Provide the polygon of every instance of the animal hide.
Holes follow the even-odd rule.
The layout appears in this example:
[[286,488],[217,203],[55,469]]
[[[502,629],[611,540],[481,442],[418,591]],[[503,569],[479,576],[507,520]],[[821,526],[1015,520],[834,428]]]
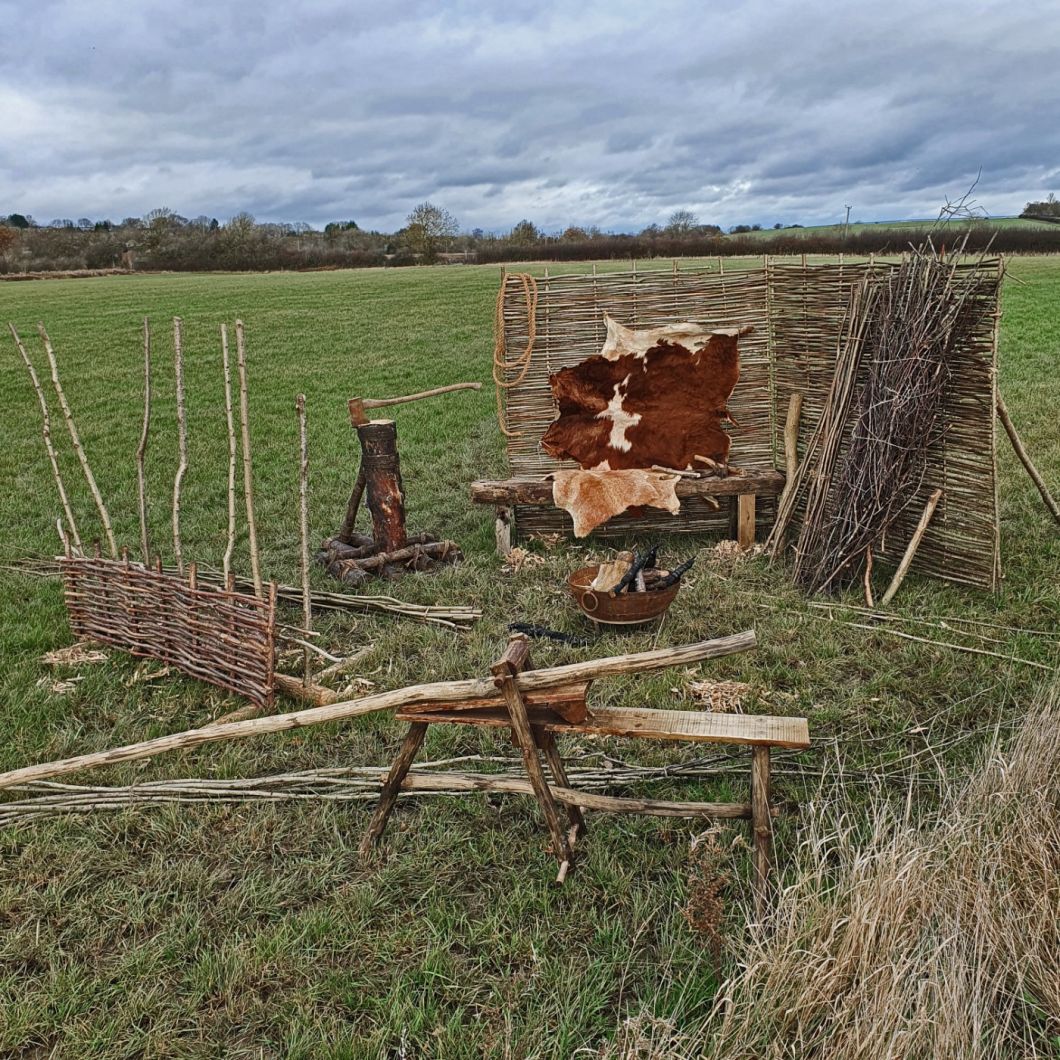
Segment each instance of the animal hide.
[[626,328],[605,314],[608,334],[601,353],[550,375],[550,384],[560,413],[541,439],[544,451],[558,459],[575,459],[584,469],[691,468],[697,455],[723,464],[727,462],[731,440],[720,424],[731,419],[726,405],[739,377],[738,338],[752,329],[711,330],[690,322],[640,330]]
[[679,477],[638,469],[620,470],[564,470],[553,474],[553,500],[555,504],[569,512],[573,518],[575,537],[585,537],[597,527],[631,507],[644,505],[664,509],[675,515],[679,510],[680,503],[675,490]]

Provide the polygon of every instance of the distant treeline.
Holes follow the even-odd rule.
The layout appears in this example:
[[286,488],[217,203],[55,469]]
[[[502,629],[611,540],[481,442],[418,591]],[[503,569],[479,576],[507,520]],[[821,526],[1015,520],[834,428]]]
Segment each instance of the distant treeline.
[[[845,233],[841,227],[816,231],[793,226],[762,231],[759,226],[737,225],[726,234],[717,226],[701,224],[686,210],[675,213],[666,227],[653,225],[636,234],[612,234],[574,227],[555,235],[545,234],[529,221],[522,221],[503,237],[479,231],[460,233],[454,217],[426,202],[415,209],[402,230],[391,234],[363,230],[353,221],[335,222],[318,231],[306,225],[259,224],[249,214],[240,214],[223,224],[206,216],[189,220],[164,209],[122,221],[60,220],[41,226],[19,213],[0,218],[0,275],[122,268],[139,271],[257,271],[400,266],[437,262],[500,263],[523,261],[577,261],[607,259],[816,254],[861,256],[900,253],[930,235],[937,245],[953,245],[967,235],[969,250],[991,249],[999,253],[1060,253],[1060,229],[1015,224],[995,225],[986,221],[922,227],[857,227]],[[1027,206],[1041,218],[1060,208],[1052,200]]]

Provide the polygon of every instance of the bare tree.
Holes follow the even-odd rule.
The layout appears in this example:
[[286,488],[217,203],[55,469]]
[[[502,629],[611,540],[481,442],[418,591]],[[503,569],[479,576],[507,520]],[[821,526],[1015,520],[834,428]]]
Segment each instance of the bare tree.
[[680,209],[673,212],[668,219],[665,230],[668,235],[687,235],[700,225],[698,218],[692,211],[685,209]]
[[441,248],[451,239],[457,235],[459,228],[456,218],[447,211],[428,202],[417,205],[407,217],[404,238],[409,248],[427,262],[433,261]]

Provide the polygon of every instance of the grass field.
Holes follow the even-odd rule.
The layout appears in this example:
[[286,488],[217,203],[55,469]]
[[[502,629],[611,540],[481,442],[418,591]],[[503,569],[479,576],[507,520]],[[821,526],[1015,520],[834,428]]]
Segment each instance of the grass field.
[[[931,229],[936,222],[935,218],[923,219],[867,222],[853,221],[845,227],[843,223],[805,226],[798,228],[786,228],[778,230],[767,228],[743,234],[752,238],[766,238],[777,235],[796,236],[839,236],[844,234],[855,235],[882,229],[908,230],[922,232]],[[1047,229],[1056,228],[1052,223],[1011,216],[980,218],[969,220],[954,219],[946,222],[946,230],[952,234],[955,228],[959,233],[968,227],[985,226],[990,228]]]
[[[0,834],[0,1054],[29,1056],[558,1057],[597,1055],[628,1017],[646,1015],[693,1027],[710,1009],[717,981],[711,941],[683,916],[694,879],[691,822],[597,817],[578,868],[558,890],[543,834],[526,800],[473,797],[405,802],[370,864],[355,855],[369,809],[320,803],[166,808],[52,819]],[[217,324],[241,316],[247,323],[257,498],[266,572],[281,581],[297,577],[296,392],[309,395],[312,533],[319,538],[337,528],[356,467],[344,400],[488,377],[496,268],[449,268],[263,275],[152,275],[0,284],[0,322],[13,321],[36,353],[35,321],[48,323],[80,430],[122,542],[137,543],[134,454],[140,426],[140,319],[147,312],[155,325],[157,402],[149,460],[152,540],[169,555],[168,507],[176,459],[169,317],[184,317],[191,451],[183,514],[185,554],[217,565],[224,547],[226,453]],[[1047,672],[829,623],[760,560],[734,568],[709,560],[710,541],[675,540],[674,554],[702,554],[661,636],[670,644],[755,627],[760,650],[696,669],[695,676],[747,680],[757,689],[748,710],[809,716],[814,750],[785,760],[776,789],[794,811],[840,755],[857,790],[873,771],[916,778],[893,789],[929,818],[938,784],[968,772],[993,735],[1017,724]],[[562,547],[514,576],[499,573],[491,515],[468,504],[466,482],[504,469],[489,385],[481,391],[397,410],[411,528],[441,531],[461,542],[468,560],[461,568],[396,584],[394,593],[421,602],[480,603],[486,616],[468,635],[372,617],[322,619],[325,645],[337,652],[372,644],[360,674],[380,688],[480,673],[498,651],[514,618],[579,629],[558,585],[586,548]],[[0,570],[0,769],[187,729],[237,706],[218,692],[184,679],[131,684],[136,662],[119,656],[83,671],[72,692],[54,695],[41,654],[70,642],[58,583]],[[905,616],[965,615],[998,624],[978,646],[1055,668],[1058,642],[1019,630],[1055,630],[1060,609],[1060,537],[1004,441],[1001,450],[1004,589],[998,598],[911,578],[895,603]],[[1011,262],[1001,337],[1001,384],[1014,417],[1046,477],[1060,490],[1055,377],[1060,364],[1060,261],[1025,257]],[[394,754],[400,726],[379,717],[202,749],[98,773],[100,784],[179,776],[247,776],[332,765],[385,763]],[[6,334],[0,359],[0,560],[54,554],[57,509],[28,378]],[[669,705],[690,675],[671,672],[635,681],[602,681],[594,693],[615,704]],[[513,753],[500,736],[434,727],[424,757]],[[606,635],[587,650],[543,644],[534,650],[537,666],[650,646],[653,633]],[[607,751],[627,761],[653,764],[694,758],[692,748],[588,742],[565,753]],[[749,870],[734,829],[722,835],[738,875],[728,891],[730,960],[740,956],[740,904]],[[729,798],[738,788],[725,773],[710,781],[645,787],[655,797]],[[780,824],[779,856],[797,860],[798,814]],[[91,501],[79,487],[75,506],[85,528],[92,525]],[[908,630],[950,640],[957,634],[909,625]]]

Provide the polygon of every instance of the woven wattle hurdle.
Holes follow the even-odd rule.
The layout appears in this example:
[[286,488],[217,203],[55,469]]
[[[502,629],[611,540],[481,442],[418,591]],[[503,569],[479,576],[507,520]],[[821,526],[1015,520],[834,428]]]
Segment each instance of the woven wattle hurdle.
[[[997,326],[1003,263],[997,259],[986,262],[976,278],[972,298],[976,308],[957,344],[956,366],[944,405],[945,433],[940,442],[930,448],[922,487],[898,521],[879,558],[898,562],[931,492],[942,487],[944,495],[913,560],[911,570],[948,581],[996,591],[1001,581],[996,454],[996,406]],[[804,394],[799,443],[806,444],[819,420],[835,366],[837,350],[852,291],[865,275],[882,275],[894,265],[885,262],[806,265],[771,261],[771,308],[777,408],[785,409],[793,390]]]
[[244,697],[266,709],[273,705],[276,626],[276,600],[273,592],[263,598],[206,587],[192,588],[188,578],[155,570],[138,563],[94,557],[67,557],[59,559],[71,629],[76,637],[101,642],[140,657],[155,659],[188,675]]
[[[839,339],[853,288],[867,273],[881,275],[892,266],[885,262],[845,262],[840,265],[769,261],[760,268],[722,273],[712,269],[663,269],[538,277],[536,338],[525,379],[504,394],[504,419],[511,476],[539,478],[573,462],[554,461],[541,450],[539,440],[558,413],[547,381],[550,374],[599,352],[605,339],[604,311],[627,326],[646,327],[689,321],[720,328],[754,325],[755,333],[740,340],[741,376],[728,407],[741,427],[731,426],[733,466],[764,470],[782,466],[782,432],[791,392],[804,394],[799,443],[805,445],[818,421],[834,370]],[[944,497],[914,559],[912,570],[959,583],[996,590],[1000,580],[995,414],[998,303],[1003,266],[997,259],[979,276],[974,324],[960,342],[959,366],[945,406],[946,436],[929,454],[924,484],[898,523],[882,557],[898,560],[931,491],[941,486]],[[727,532],[730,518],[724,508],[716,512],[701,501],[688,501],[676,517],[664,513],[617,517],[593,535],[599,537],[658,532]],[[528,332],[526,296],[519,276],[504,276],[503,326],[508,356],[513,359],[526,347]],[[517,508],[518,533],[569,532],[570,518],[560,510]],[[773,500],[759,497],[760,531],[773,520]]]
[[[576,467],[572,461],[556,461],[540,450],[540,439],[557,414],[548,381],[549,375],[599,352],[605,339],[604,311],[627,326],[644,328],[692,320],[719,328],[754,326],[754,333],[739,340],[741,375],[728,406],[739,427],[730,426],[733,440],[731,462],[742,468],[765,470],[774,468],[775,429],[765,268],[725,274],[706,269],[633,271],[614,273],[560,275],[538,278],[537,334],[528,372],[519,386],[505,392],[504,425],[513,434],[506,439],[512,476],[540,478],[562,467]],[[701,499],[686,500],[678,517],[646,510],[643,516],[621,515],[593,534],[598,538],[650,532],[726,532],[730,517],[724,505],[718,512]],[[527,344],[527,303],[522,283],[516,275],[505,276],[504,329],[509,357],[515,357]],[[515,512],[518,533],[569,532],[571,518],[561,510],[519,507]],[[761,498],[759,508],[763,527],[772,520],[772,499]]]

